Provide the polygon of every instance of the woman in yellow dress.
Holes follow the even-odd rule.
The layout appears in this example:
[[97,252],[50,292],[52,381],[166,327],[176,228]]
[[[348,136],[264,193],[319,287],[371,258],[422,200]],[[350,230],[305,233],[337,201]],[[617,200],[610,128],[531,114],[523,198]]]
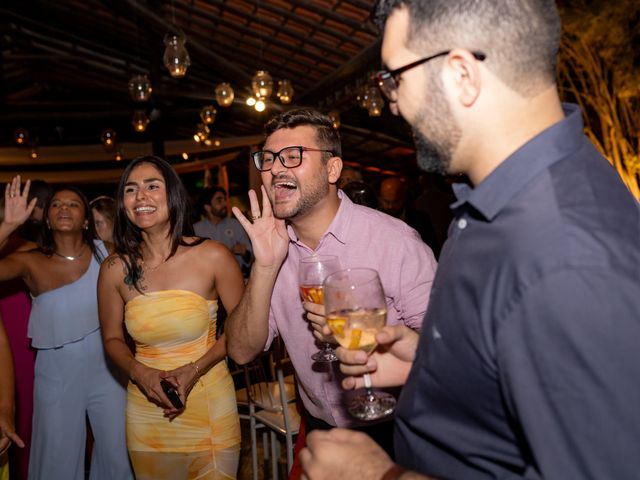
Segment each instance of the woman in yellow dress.
[[[229,313],[235,307],[242,295],[244,287],[242,276],[233,254],[222,244],[192,236],[187,211],[187,194],[177,174],[169,164],[160,158],[148,156],[133,160],[124,171],[118,189],[114,237],[116,252],[102,264],[98,285],[99,311],[105,349],[110,358],[129,376],[126,422],[127,428],[127,444],[137,480],[156,479],[219,479],[236,477],[240,445],[240,430],[233,383],[224,361],[226,350],[224,335],[215,339],[218,298]],[[175,407],[161,384],[167,380],[180,399]],[[125,341],[125,326],[135,343],[135,357]]]

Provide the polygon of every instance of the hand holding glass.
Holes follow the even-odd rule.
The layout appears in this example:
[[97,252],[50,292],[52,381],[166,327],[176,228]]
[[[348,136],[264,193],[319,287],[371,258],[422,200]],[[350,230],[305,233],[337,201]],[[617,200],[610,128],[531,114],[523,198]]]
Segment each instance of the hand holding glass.
[[[306,301],[318,304],[324,304],[323,283],[325,278],[330,274],[340,270],[341,267],[337,256],[325,255],[315,255],[301,259],[299,267],[299,281],[301,296]],[[323,342],[321,350],[310,357],[317,362],[332,362],[338,360],[334,350],[329,343]]]
[[[324,283],[324,301],[328,324],[338,342],[346,349],[359,349],[371,354],[377,345],[375,338],[376,333],[383,328],[386,322],[387,311],[384,292],[377,272],[373,269],[357,268],[339,271],[328,276]],[[364,374],[365,394],[355,397],[349,408],[349,412],[357,418],[364,420],[377,420],[393,413],[396,401],[394,397],[383,392],[377,394],[372,391],[370,374]]]

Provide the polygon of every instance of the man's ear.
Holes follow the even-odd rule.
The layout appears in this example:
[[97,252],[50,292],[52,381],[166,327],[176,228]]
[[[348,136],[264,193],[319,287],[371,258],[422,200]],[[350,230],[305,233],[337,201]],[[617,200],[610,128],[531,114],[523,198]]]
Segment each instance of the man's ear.
[[327,168],[329,183],[335,185],[340,177],[342,171],[343,165],[342,158],[335,156],[330,158],[327,162]]
[[453,97],[457,98],[461,105],[468,107],[472,106],[480,95],[482,83],[482,78],[480,70],[480,61],[475,58],[471,52],[463,49],[454,49],[449,54],[446,59],[449,74],[447,80],[450,86],[455,88],[456,93]]
[[204,209],[208,215],[209,214],[211,213],[211,208],[212,208],[210,204],[205,204],[204,206],[203,204]]

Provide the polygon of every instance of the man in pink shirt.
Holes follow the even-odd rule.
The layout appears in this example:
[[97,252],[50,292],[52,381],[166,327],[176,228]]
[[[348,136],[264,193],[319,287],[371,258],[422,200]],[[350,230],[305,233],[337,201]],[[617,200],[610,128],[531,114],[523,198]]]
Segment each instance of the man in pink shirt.
[[255,261],[243,299],[226,321],[227,353],[240,364],[250,361],[269,346],[276,335],[280,335],[285,343],[298,377],[307,430],[337,426],[360,427],[385,447],[391,448],[392,422],[372,426],[352,419],[346,409],[351,393],[340,388],[342,377],[337,364],[317,364],[310,358],[318,349],[317,341],[333,341],[327,334],[323,306],[301,301],[299,294],[298,267],[300,259],[314,254],[337,255],[343,268],[368,267],[378,271],[385,291],[389,325],[403,323],[413,329],[419,330],[426,309],[436,266],[433,253],[414,230],[401,221],[383,213],[353,203],[336,187],[342,168],[340,139],[329,118],[313,110],[300,109],[286,112],[271,120],[265,127],[266,137],[263,150],[252,155],[262,177],[263,208],[261,213],[256,193],[250,190],[252,223],[234,207],[234,213],[249,235],[254,249]]

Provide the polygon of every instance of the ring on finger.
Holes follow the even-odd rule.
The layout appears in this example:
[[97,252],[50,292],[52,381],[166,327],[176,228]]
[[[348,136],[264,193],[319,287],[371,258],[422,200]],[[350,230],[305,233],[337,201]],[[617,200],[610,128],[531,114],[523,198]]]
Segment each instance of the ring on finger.
[[252,213],[252,220],[254,221],[261,218],[261,214],[253,215]]

